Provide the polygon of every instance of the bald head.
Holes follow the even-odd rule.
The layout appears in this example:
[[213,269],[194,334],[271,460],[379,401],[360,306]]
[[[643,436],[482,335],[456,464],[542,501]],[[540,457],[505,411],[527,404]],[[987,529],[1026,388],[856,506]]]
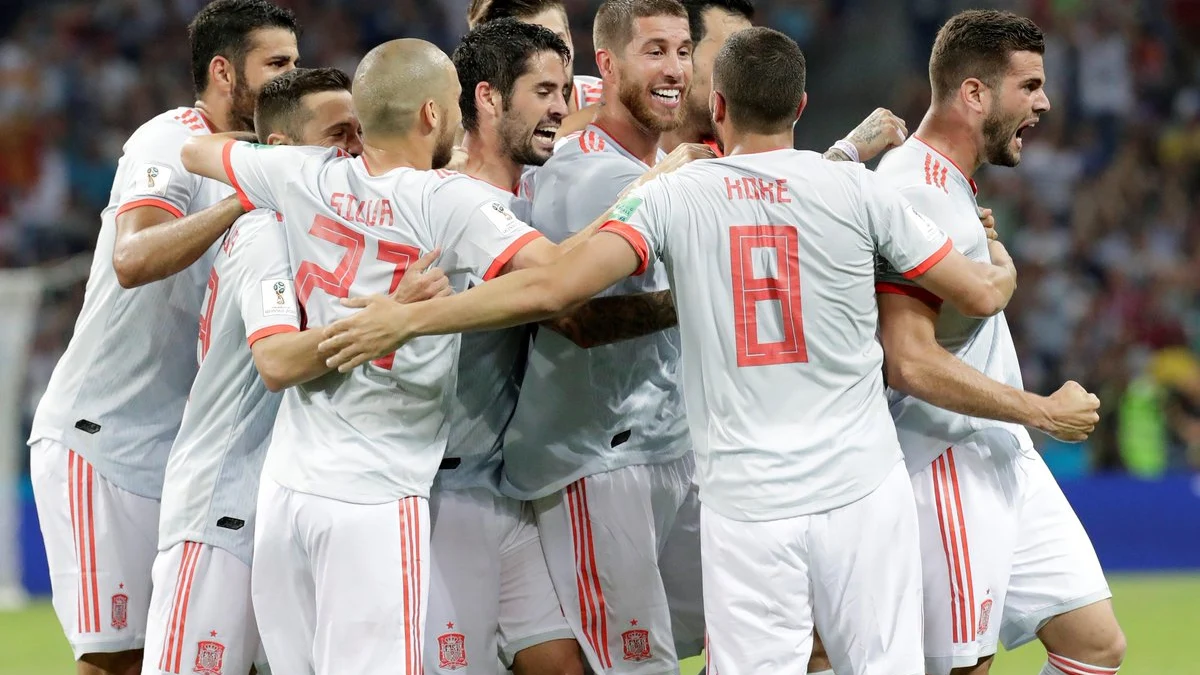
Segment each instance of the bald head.
[[355,73],[352,90],[354,103],[362,125],[364,138],[398,136],[409,133],[421,119],[423,108],[431,101],[442,111],[457,107],[459,83],[453,64],[448,56],[433,44],[419,39],[398,39],[378,45],[364,56]]

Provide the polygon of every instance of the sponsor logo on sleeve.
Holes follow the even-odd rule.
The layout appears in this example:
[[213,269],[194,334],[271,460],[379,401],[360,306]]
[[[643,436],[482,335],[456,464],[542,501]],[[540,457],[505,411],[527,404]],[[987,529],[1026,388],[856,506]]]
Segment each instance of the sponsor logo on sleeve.
[[172,168],[163,165],[151,163],[144,163],[135,169],[134,174],[135,190],[136,194],[146,194],[166,197],[172,176]]
[[296,303],[292,281],[287,279],[262,280],[261,287],[263,313],[264,317],[275,316],[293,316],[297,314]]
[[637,195],[631,195],[623,199],[613,208],[612,219],[624,222],[628,221],[641,205],[644,201],[642,197]]

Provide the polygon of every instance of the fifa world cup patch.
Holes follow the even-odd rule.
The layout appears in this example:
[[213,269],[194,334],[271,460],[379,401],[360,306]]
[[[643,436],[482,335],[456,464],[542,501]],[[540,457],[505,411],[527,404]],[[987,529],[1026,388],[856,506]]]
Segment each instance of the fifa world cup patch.
[[[437,638],[439,653],[439,668],[445,670],[457,670],[468,667],[468,660],[465,645],[465,635],[461,633],[451,632],[442,634]],[[453,628],[453,623],[448,623],[447,628]]]
[[[651,649],[648,630],[640,628],[632,628],[622,633],[623,655],[623,660],[637,662],[651,659]],[[631,621],[631,626],[637,626],[637,619]]]
[[293,288],[293,282],[289,279],[271,279],[261,281],[261,288],[263,316],[297,316],[296,300]]
[[613,209],[611,216],[613,220],[626,221],[636,212],[639,206],[643,203],[643,199],[639,196],[631,195],[620,201]]
[[134,190],[135,194],[147,194],[166,197],[173,172],[170,167],[155,163],[143,163],[133,171]]
[[203,675],[222,675],[223,655],[226,647],[221,643],[212,639],[199,641],[197,645],[197,653],[193,672]]
[[479,210],[497,229],[501,235],[509,235],[521,222],[511,211],[498,201],[492,201],[481,206]]

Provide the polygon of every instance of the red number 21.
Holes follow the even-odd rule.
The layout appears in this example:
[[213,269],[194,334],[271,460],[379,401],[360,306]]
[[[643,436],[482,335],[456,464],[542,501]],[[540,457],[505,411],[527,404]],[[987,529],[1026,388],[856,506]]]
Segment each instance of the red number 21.
[[[738,368],[792,363],[806,363],[808,359],[802,320],[797,229],[789,225],[746,225],[730,227],[730,242],[737,358]],[[783,339],[762,343],[759,336],[759,311],[776,311]],[[756,253],[762,263],[757,277],[754,264]],[[774,266],[767,264],[773,256]],[[762,308],[759,303],[770,303]]]
[[[301,305],[305,306],[314,288],[320,288],[333,298],[346,298],[357,275],[365,247],[365,235],[341,223],[325,216],[317,215],[309,231],[311,235],[346,249],[335,270],[329,271],[310,261],[303,262],[296,271],[297,297]],[[408,266],[420,256],[420,250],[414,247],[387,241],[379,241],[377,259],[395,265],[387,293],[393,292],[399,284]],[[394,361],[394,353],[372,361],[373,364],[385,369],[390,369]]]

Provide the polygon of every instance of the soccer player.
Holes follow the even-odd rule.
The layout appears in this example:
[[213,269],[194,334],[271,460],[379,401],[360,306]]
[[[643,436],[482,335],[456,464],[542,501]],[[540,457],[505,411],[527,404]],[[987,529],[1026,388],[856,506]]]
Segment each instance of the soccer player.
[[[503,18],[509,18],[542,26],[555,33],[566,45],[570,54],[567,66],[568,75],[572,76],[575,53],[566,9],[562,0],[472,0],[468,10],[468,26],[473,29],[483,23]],[[603,89],[601,79],[592,76],[574,75],[572,89],[568,101],[570,113],[596,104],[600,101]]]
[[[546,566],[530,504],[503,496],[499,489],[502,438],[516,404],[529,338],[528,328],[520,327],[497,331],[469,333],[461,337],[455,398],[448,419],[447,453],[430,493],[431,549],[431,581],[428,625],[430,636],[423,649],[428,672],[497,673],[496,653],[517,675],[583,673],[579,648],[564,617]],[[514,194],[524,167],[541,165],[551,156],[556,129],[567,111],[569,50],[549,29],[508,18],[478,24],[461,42],[452,55],[462,93],[459,99],[467,156],[464,172],[496,201],[527,221],[529,204]]]
[[[248,673],[261,645],[251,606],[250,585],[255,506],[262,461],[281,396],[271,393],[325,374],[327,369],[316,353],[318,331],[303,330],[293,288],[293,277],[283,227],[276,213],[263,209],[242,216],[225,237],[213,265],[204,301],[197,351],[199,367],[166,468],[152,597],[142,673],[217,672]],[[267,144],[336,147],[356,155],[362,151],[359,125],[352,106],[349,77],[337,69],[295,69],[270,80],[259,95],[254,122],[260,139]],[[432,282],[422,300],[449,283],[442,274],[415,275],[416,265],[405,276],[406,289],[417,281]]]
[[187,138],[251,129],[256,91],[270,78],[294,67],[297,56],[295,19],[290,12],[260,0],[218,0],[201,9],[188,28],[196,101],[193,107],[170,110],[145,123],[127,140],[102,223],[83,307],[73,337],[39,405],[30,439],[32,481],[51,574],[54,607],[82,673],[137,671],[142,660],[163,478],[168,456],[195,373],[195,331],[213,255],[212,246],[242,211],[225,185],[188,174],[179,162],[180,148]]
[[[884,268],[878,284],[881,332],[893,394],[892,410],[918,504],[924,581],[926,673],[986,673],[1000,640],[1009,650],[1038,637],[1049,653],[1042,675],[1102,675],[1116,672],[1124,655],[1124,639],[1113,612],[1108,587],[1089,538],[1033,445],[1025,424],[1066,440],[1083,440],[1096,423],[1099,401],[1072,381],[1048,398],[1024,392],[1017,356],[1004,314],[981,320],[968,318]],[[998,11],[968,11],[951,18],[939,32],[929,61],[933,101],[917,133],[881,161],[878,174],[951,236],[957,249],[974,260],[987,261],[990,251],[976,217],[974,173],[985,163],[1013,167],[1020,161],[1023,133],[1051,108],[1044,87],[1042,31],[1029,19]]]
[[[881,349],[876,341],[875,258],[877,254],[969,316],[990,315],[1002,310],[1016,283],[1010,260],[997,265],[967,261],[941,232],[858,164],[825,162],[818,154],[792,150],[792,128],[805,103],[803,56],[794,41],[771,29],[753,28],[734,35],[715,59],[713,116],[730,157],[696,162],[638,188],[612,210],[614,220],[553,265],[515,273],[453,297],[402,306],[384,297],[371,298],[361,314],[328,326],[321,350],[340,371],[418,335],[509,325],[550,316],[631,274],[647,273],[651,256],[665,261],[679,306],[690,424],[703,500],[704,586],[710,662],[722,674],[792,672],[807,661],[811,630],[819,626],[838,673],[922,673],[920,576],[915,506],[884,396]],[[631,361],[619,367],[628,373],[639,366]]]
[[[277,671],[331,673],[419,672],[428,588],[428,494],[446,447],[445,414],[453,394],[457,337],[420,341],[348,373],[330,374],[286,391],[267,452],[259,494],[251,591],[268,658]],[[362,124],[364,153],[358,158],[340,157],[335,150],[252,145],[216,138],[193,138],[183,146],[182,159],[187,170],[233,184],[244,209],[271,208],[284,216],[299,303],[310,323],[320,326],[349,313],[344,297],[393,290],[407,266],[429,251],[442,250],[441,266],[451,278],[488,280],[504,271],[545,264],[557,259],[568,246],[556,247],[517,218],[473,179],[433,169],[447,163],[460,122],[458,79],[448,56],[422,40],[395,40],[376,47],[361,61],[353,82],[353,102]],[[603,223],[597,221],[569,245],[582,241]]]

